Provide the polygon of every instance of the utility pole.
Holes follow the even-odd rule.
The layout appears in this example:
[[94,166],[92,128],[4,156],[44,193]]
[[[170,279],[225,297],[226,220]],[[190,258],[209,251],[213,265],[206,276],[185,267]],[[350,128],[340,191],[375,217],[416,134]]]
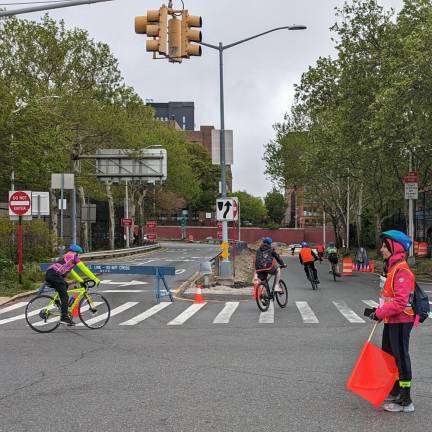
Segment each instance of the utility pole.
[[[414,217],[413,213],[414,209],[414,201],[413,199],[409,199],[409,207],[408,211],[409,215],[408,214],[409,221],[408,234],[411,239],[412,239],[412,243],[409,250],[409,258],[410,264],[414,264],[415,263],[414,252]],[[412,172],[413,168],[413,154],[411,148],[409,151],[409,172]]]

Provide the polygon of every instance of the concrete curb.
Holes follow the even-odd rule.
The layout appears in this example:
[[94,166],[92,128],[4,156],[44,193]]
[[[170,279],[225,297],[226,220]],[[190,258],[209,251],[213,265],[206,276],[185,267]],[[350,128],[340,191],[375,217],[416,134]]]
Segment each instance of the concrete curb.
[[0,306],[1,306],[19,299],[33,295],[37,293],[39,291],[37,290],[31,290],[33,291],[29,291],[17,294],[15,296],[7,298],[7,300],[0,302]]

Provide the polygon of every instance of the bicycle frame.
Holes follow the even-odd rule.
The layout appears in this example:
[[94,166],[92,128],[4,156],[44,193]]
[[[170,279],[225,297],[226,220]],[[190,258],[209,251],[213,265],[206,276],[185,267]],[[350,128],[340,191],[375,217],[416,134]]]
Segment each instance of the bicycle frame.
[[[91,297],[92,296],[86,296],[87,292],[87,288],[86,286],[84,287],[79,287],[66,290],[69,298],[75,294],[77,294],[76,298],[75,296],[73,303],[68,306],[68,310],[69,312],[73,310],[78,306],[80,302],[83,297],[86,297],[91,307],[94,307],[93,301]],[[53,298],[50,302],[47,307],[47,309],[49,309],[54,305],[56,301],[61,302],[60,297],[57,291],[53,294]]]

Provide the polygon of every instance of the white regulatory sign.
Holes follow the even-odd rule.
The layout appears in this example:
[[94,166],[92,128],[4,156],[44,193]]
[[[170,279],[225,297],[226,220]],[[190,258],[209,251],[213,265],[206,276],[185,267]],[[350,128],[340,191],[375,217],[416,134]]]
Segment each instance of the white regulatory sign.
[[217,199],[216,204],[216,217],[218,221],[238,221],[238,205],[237,198],[231,197],[224,199]]
[[418,183],[405,183],[405,199],[412,200],[417,200],[418,198]]

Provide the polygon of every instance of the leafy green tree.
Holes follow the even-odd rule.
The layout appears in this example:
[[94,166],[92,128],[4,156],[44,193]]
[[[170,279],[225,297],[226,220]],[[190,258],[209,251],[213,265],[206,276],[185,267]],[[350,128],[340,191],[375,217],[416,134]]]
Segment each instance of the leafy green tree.
[[258,225],[262,224],[265,220],[267,216],[267,211],[264,204],[263,200],[259,197],[255,197],[245,191],[238,191],[231,194],[233,196],[238,197],[240,204],[240,214],[242,222],[249,222],[254,225]]
[[281,193],[274,189],[266,195],[264,199],[265,204],[270,220],[276,224],[280,224],[284,218],[287,205],[284,197]]

